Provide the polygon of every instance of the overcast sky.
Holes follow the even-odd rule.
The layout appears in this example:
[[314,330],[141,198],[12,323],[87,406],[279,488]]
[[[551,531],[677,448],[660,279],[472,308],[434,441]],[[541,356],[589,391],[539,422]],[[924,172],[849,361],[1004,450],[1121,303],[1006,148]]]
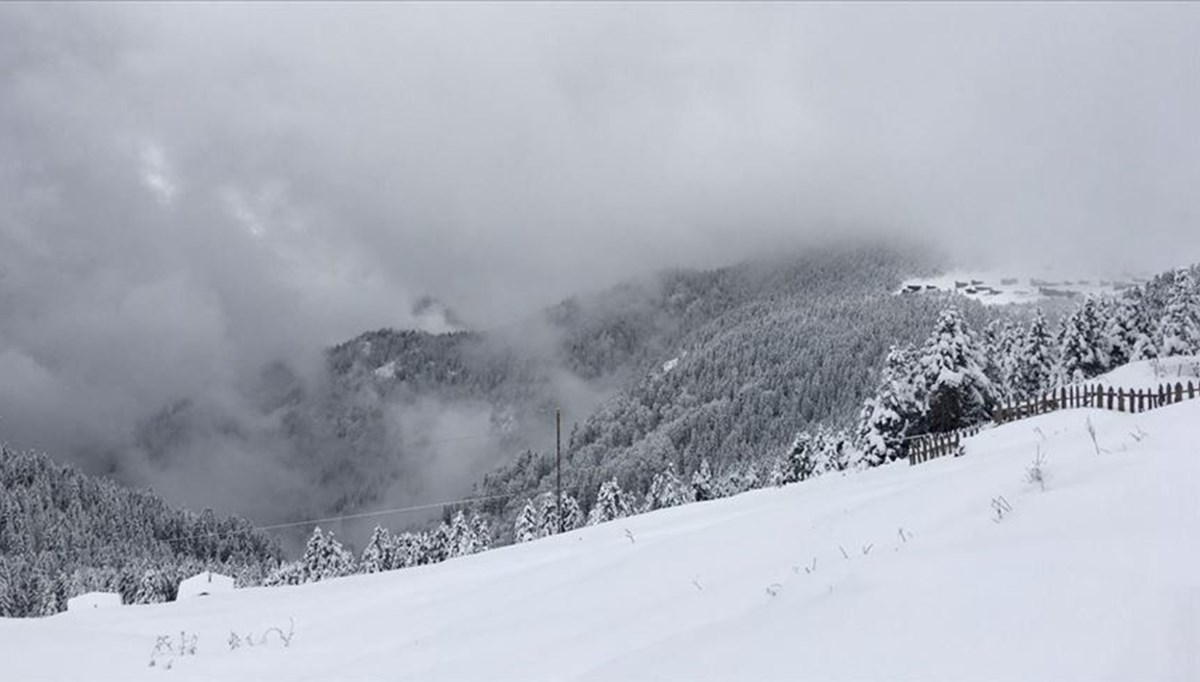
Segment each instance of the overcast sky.
[[409,325],[413,299],[432,293],[477,325],[492,325],[562,297],[664,266],[722,264],[830,234],[861,232],[906,235],[939,243],[958,255],[1153,267],[1200,259],[1200,4],[1175,4],[670,4],[200,5],[0,5],[0,440],[57,451],[124,439],[136,421],[179,397],[202,391],[234,402],[246,371],[276,357],[296,359],[369,328]]

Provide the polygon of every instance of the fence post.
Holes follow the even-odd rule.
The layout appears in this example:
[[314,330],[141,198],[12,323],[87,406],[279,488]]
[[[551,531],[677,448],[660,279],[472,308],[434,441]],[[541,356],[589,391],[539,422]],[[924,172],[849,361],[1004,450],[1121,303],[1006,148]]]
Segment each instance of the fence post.
[[1114,401],[1115,393],[1114,389],[1110,386],[1107,393],[1107,409],[1111,411],[1114,407]]
[[1192,381],[1189,380],[1187,389],[1188,393],[1188,399],[1195,399],[1195,387]]
[[1117,390],[1117,411],[1121,412],[1125,412],[1125,404],[1124,389],[1122,388]]
[[1181,382],[1177,382],[1175,386],[1175,394],[1173,402],[1177,403],[1182,402],[1183,398],[1183,387]]

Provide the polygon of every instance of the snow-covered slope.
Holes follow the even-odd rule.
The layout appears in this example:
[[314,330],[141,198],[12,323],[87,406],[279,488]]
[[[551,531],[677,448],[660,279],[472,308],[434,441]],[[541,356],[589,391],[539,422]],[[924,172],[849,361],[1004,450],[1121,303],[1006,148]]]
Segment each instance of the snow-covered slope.
[[[1200,471],[1200,400],[1138,415],[1083,410],[1059,412],[996,428],[967,441],[967,456],[911,467],[901,464],[657,512],[428,567],[298,587],[252,589],[173,604],[70,612],[42,620],[0,621],[0,653],[5,679],[237,679],[241,680],[450,679],[645,679],[1200,680]],[[157,635],[196,635],[196,653],[148,665]],[[259,635],[272,626],[290,626],[296,629],[287,649],[273,636],[267,644],[229,649],[230,632]],[[1045,492],[1024,479],[1038,449],[1047,457]],[[1095,425],[1099,454],[1085,431],[1088,419]],[[991,501],[1002,497],[1009,510],[998,518]]]
[[1162,359],[1138,361],[1126,364],[1108,373],[1082,383],[1089,384],[1101,384],[1107,386],[1137,390],[1146,389],[1155,389],[1164,384],[1173,384],[1179,382],[1185,385],[1190,381],[1194,383],[1200,378],[1200,356],[1176,356]]

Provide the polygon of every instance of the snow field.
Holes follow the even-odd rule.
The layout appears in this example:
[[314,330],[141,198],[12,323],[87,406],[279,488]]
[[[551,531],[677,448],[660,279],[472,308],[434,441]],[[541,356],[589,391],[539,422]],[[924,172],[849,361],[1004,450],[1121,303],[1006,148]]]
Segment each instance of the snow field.
[[[1200,452],[1200,400],[1137,415],[1091,410],[1061,411],[988,430],[966,441],[967,457],[941,459],[915,467],[899,464],[655,512],[430,566],[293,587],[257,588],[170,604],[70,612],[39,620],[0,620],[0,653],[7,679],[330,680],[365,679],[611,680],[645,679],[1200,680]],[[147,666],[158,635],[196,634],[198,653]],[[256,633],[295,622],[294,640],[229,650],[229,632]],[[1024,479],[1039,447],[1046,456],[1046,492]],[[1012,509],[998,519],[990,501],[1002,496]],[[1101,454],[1086,432],[1091,420]]]

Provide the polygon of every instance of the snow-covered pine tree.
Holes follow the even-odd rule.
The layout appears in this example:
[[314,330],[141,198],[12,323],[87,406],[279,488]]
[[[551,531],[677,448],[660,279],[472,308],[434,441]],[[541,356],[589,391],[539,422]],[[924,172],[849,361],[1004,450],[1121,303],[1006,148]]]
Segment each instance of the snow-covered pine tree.
[[616,479],[612,478],[601,485],[594,505],[589,513],[588,524],[593,525],[628,516],[631,511],[631,505]]
[[368,542],[361,555],[359,563],[359,571],[363,573],[374,573],[391,570],[398,567],[395,560],[395,547],[390,533],[386,528],[376,525]]
[[1124,297],[1105,297],[1098,301],[1104,326],[1102,336],[1110,367],[1116,367],[1130,362],[1137,339],[1136,328],[1136,312],[1130,300]]
[[554,492],[544,492],[537,497],[539,528],[539,537],[549,536],[558,533],[559,521],[559,507]]
[[923,416],[924,410],[913,377],[916,366],[915,352],[911,349],[893,346],[886,357],[879,384],[874,396],[866,401],[860,414],[857,432],[862,466],[876,466],[903,456],[905,438],[910,435]]
[[147,568],[142,575],[133,599],[133,603],[140,604],[148,604],[165,603],[174,599],[176,586],[174,582],[160,570],[155,568]]
[[925,424],[930,432],[946,432],[986,420],[995,402],[994,388],[984,372],[985,360],[972,333],[955,308],[951,307],[941,313],[933,331],[923,348],[920,364],[927,389]]
[[422,539],[419,535],[409,532],[404,532],[393,537],[393,564],[395,568],[402,568],[419,565],[422,561],[423,544]]
[[807,432],[799,432],[788,450],[785,461],[783,474],[785,483],[792,483],[802,481],[814,475],[816,471],[818,454],[813,447],[813,439],[811,434]]
[[419,564],[434,564],[445,560],[450,557],[449,530],[447,524],[441,523],[436,528],[420,533]]
[[1155,338],[1155,322],[1151,314],[1150,303],[1147,299],[1144,285],[1125,290],[1120,297],[1120,306],[1118,315],[1122,317],[1122,325],[1128,327],[1129,361],[1149,360],[1158,356]]
[[1043,311],[1039,308],[1035,312],[1027,330],[1020,337],[1018,350],[1015,354],[1015,369],[1012,381],[1013,397],[1018,400],[1031,400],[1041,397],[1052,385],[1054,368],[1056,364],[1054,351],[1055,347],[1053,337],[1048,327]]
[[1099,315],[1096,299],[1089,297],[1064,321],[1060,336],[1058,357],[1059,361],[1057,376],[1059,385],[1083,381],[1099,375],[1109,368],[1109,359],[1105,350],[1109,344],[1105,337],[1105,326]]
[[303,563],[299,561],[283,562],[275,569],[267,575],[263,582],[263,586],[299,585],[304,582],[305,571]]
[[783,459],[779,457],[774,457],[768,475],[768,484],[773,487],[778,487],[787,484],[785,469],[785,464]]
[[644,509],[648,511],[680,505],[690,500],[690,492],[670,467],[654,475],[644,502]]
[[576,498],[564,492],[562,496],[563,522],[564,531],[570,531],[582,527],[586,524],[586,518]]
[[474,547],[473,552],[479,552],[488,550],[492,547],[493,539],[491,529],[486,516],[477,512],[473,512],[470,520],[470,524],[473,534]]
[[717,496],[714,485],[710,466],[707,458],[703,458],[699,467],[693,474],[691,482],[692,488],[693,499],[698,502],[713,499]]
[[516,518],[514,530],[514,542],[521,543],[530,541],[542,537],[542,521],[537,508],[533,499],[529,498]]
[[301,561],[304,575],[304,582],[314,582],[349,575],[355,572],[354,558],[334,537],[333,532],[323,533],[318,526],[308,541]]
[[1156,330],[1158,357],[1169,357],[1195,354],[1200,351],[1200,298],[1197,294],[1196,286],[1189,270],[1185,268],[1176,271],[1169,290],[1168,300]]
[[823,458],[824,472],[837,472],[846,470],[850,465],[852,449],[850,439],[845,431],[828,432],[826,439],[825,454]]
[[1009,400],[1009,392],[1014,334],[1012,323],[1008,320],[994,319],[986,325],[982,336],[981,347],[985,361],[984,372],[993,385],[997,400]]
[[476,537],[474,528],[464,512],[460,508],[452,517],[447,527],[447,550],[448,558],[470,555],[479,551],[482,543]]

